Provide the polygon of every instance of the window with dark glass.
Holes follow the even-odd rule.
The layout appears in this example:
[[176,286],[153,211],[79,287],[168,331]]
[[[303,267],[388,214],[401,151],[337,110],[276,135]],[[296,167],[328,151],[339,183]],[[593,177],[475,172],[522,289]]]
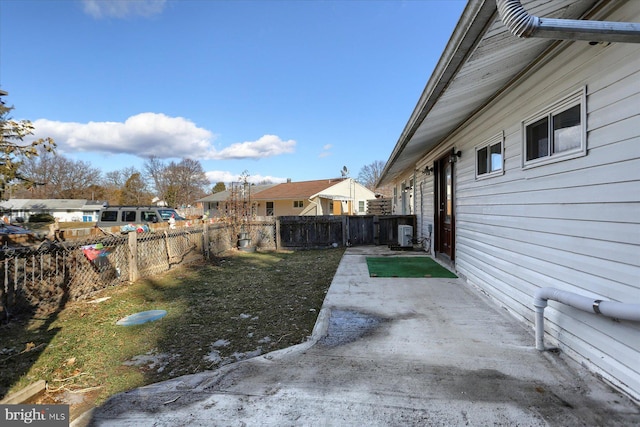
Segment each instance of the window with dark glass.
[[583,90],[570,96],[551,107],[545,112],[524,122],[524,165],[545,163],[545,160],[552,161],[586,154],[586,139],[583,114],[583,109],[585,96]]
[[132,222],[130,223],[136,222],[136,211],[122,211],[121,214],[122,221],[127,222]]
[[100,218],[102,222],[103,221],[116,222],[117,220],[117,216],[118,212],[116,211],[103,211]]
[[527,126],[526,130],[527,150],[526,161],[535,159],[549,155],[548,144],[549,146],[548,137],[548,118],[545,117],[531,125]]
[[503,136],[501,132],[476,148],[476,178],[484,177],[503,172]]
[[553,152],[558,153],[574,149],[580,147],[581,139],[581,128],[580,105],[575,105],[575,106],[552,117],[553,117]]

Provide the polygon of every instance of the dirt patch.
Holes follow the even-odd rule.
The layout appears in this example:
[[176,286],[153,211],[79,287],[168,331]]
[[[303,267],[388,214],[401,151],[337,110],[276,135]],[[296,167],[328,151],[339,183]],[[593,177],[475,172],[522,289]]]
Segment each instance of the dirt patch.
[[[309,338],[328,289],[343,253],[343,248],[311,251],[255,253],[232,252],[214,260],[178,269],[131,284],[104,290],[91,301],[69,302],[60,313],[47,318],[25,317],[0,327],[3,338],[0,348],[0,398],[42,378],[48,382],[48,391],[34,403],[69,403],[72,418],[116,393],[183,375],[215,369],[227,364],[304,342]],[[117,326],[117,320],[134,313],[155,309],[167,310],[167,315],[159,320],[135,326]]]

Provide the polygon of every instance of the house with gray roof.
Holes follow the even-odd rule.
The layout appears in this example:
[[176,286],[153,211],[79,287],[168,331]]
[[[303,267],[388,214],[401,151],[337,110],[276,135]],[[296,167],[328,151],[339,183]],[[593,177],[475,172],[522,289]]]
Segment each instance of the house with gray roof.
[[109,204],[105,201],[81,199],[8,199],[10,200],[0,202],[0,209],[5,217],[11,222],[18,222],[21,220],[28,222],[30,217],[35,214],[50,214],[60,222],[96,222],[101,209]]

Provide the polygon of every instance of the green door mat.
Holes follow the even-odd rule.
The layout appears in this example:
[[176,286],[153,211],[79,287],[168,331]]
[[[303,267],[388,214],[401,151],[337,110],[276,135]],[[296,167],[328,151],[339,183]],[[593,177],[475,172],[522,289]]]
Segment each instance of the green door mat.
[[455,274],[443,267],[432,259],[428,257],[367,257],[366,259],[369,271],[370,277],[387,277],[410,278],[422,278],[426,277],[435,278],[458,278]]

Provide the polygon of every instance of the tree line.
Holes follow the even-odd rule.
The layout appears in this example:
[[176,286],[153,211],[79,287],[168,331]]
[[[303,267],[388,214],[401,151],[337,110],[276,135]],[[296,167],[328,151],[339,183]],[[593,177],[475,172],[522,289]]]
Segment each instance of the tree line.
[[70,159],[62,155],[44,151],[37,156],[25,159],[22,164],[21,175],[33,184],[26,185],[22,182],[13,183],[4,198],[43,198],[66,199],[85,199],[106,201],[112,205],[146,205],[162,200],[170,206],[185,206],[194,205],[197,200],[212,192],[212,188],[207,190],[209,182],[199,161],[185,158],[179,161],[166,162],[156,157],[149,157],[144,163],[142,170],[132,167],[107,172],[103,172],[88,162]]
[[[141,170],[134,167],[129,167],[104,173],[88,162],[70,159],[55,152],[56,144],[51,138],[42,138],[29,143],[23,143],[24,138],[34,133],[34,127],[29,120],[14,121],[9,115],[14,107],[6,106],[1,97],[8,94],[0,89],[0,199],[20,198],[33,199],[84,199],[105,201],[112,205],[147,205],[160,200],[173,207],[194,206],[197,200],[207,195],[226,190],[225,184],[219,181],[214,187],[207,189],[210,184],[200,162],[189,158],[167,162],[155,156],[147,158]],[[357,180],[373,191],[384,167],[384,162],[377,161],[363,167]]]

